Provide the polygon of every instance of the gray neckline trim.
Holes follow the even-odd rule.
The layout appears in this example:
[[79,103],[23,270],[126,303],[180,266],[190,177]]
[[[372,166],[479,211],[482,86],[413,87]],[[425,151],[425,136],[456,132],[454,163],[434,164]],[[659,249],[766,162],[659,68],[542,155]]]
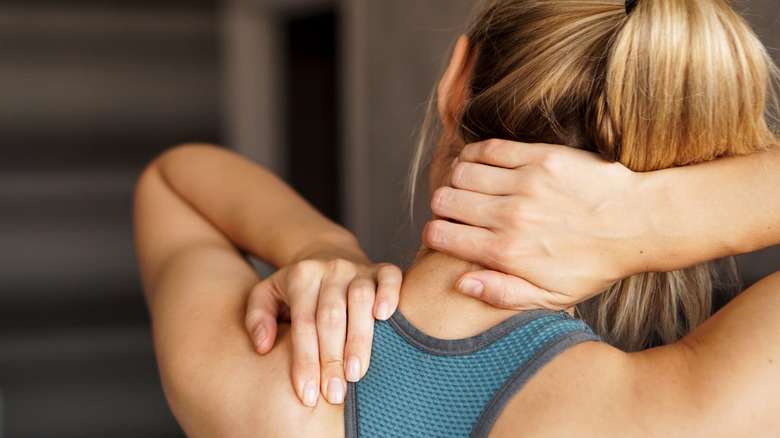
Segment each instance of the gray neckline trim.
[[470,434],[470,438],[487,438],[493,425],[507,404],[538,371],[563,351],[577,344],[588,341],[596,341],[601,343],[602,339],[597,335],[583,330],[565,333],[550,341],[530,358],[510,376],[496,392],[483,410]]
[[[544,310],[534,310],[522,312],[475,336],[463,339],[447,340],[432,337],[422,332],[414,326],[397,310],[388,321],[395,331],[411,345],[429,354],[444,356],[455,356],[472,354],[494,343],[530,321],[546,316],[556,316],[574,319],[569,313]],[[602,341],[599,336],[585,331],[585,322],[580,322],[581,330],[565,333],[548,342],[512,374],[496,392],[481,413],[470,435],[471,438],[487,438],[491,428],[506,405],[531,377],[550,361],[563,351],[579,343],[587,341]],[[345,438],[359,438],[359,417],[357,392],[358,388],[357,383],[348,382],[345,406]]]
[[344,415],[345,413],[345,438],[359,438],[359,425],[358,421],[359,415],[358,410],[357,387],[357,382],[347,382],[347,389]]
[[436,338],[423,333],[408,321],[398,309],[388,321],[395,331],[411,345],[425,353],[441,356],[458,356],[472,354],[494,343],[531,321],[546,316],[562,316],[569,320],[574,318],[564,311],[557,312],[548,310],[535,310],[525,311],[511,317],[488,330],[477,335],[468,338],[449,340]]

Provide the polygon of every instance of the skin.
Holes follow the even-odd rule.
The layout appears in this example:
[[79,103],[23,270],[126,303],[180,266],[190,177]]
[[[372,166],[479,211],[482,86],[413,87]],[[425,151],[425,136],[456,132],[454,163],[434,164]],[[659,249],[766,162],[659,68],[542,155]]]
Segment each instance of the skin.
[[[193,209],[167,181],[175,178],[165,172],[169,164],[202,159],[205,151],[208,163],[222,161],[212,150],[198,147],[175,150],[151,166],[139,181],[136,200],[139,257],[153,323],[156,347],[163,384],[172,409],[188,436],[289,436],[291,426],[302,436],[341,436],[343,432],[343,406],[321,402],[312,408],[302,405],[288,379],[293,370],[293,328],[281,322],[275,348],[267,355],[259,356],[245,334],[246,300],[259,279],[232,242],[206,218]],[[744,292],[710,320],[678,343],[629,355],[604,344],[589,342],[573,347],[548,364],[509,403],[490,436],[515,436],[519,430],[528,436],[569,436],[575,427],[579,436],[665,436],[672,430],[680,436],[773,436],[780,427],[776,414],[780,406],[780,345],[775,341],[780,331],[780,321],[764,309],[780,306],[780,274],[775,274]],[[518,312],[498,309],[456,291],[455,283],[460,276],[475,269],[474,264],[429,250],[406,275],[401,291],[399,307],[413,324],[429,335],[449,339],[473,336]],[[290,221],[273,214],[270,218],[282,226]],[[560,421],[564,411],[568,421]]]
[[[326,219],[275,176],[250,162],[219,148],[201,145],[191,145],[171,150],[150,165],[139,181],[135,211],[136,245],[148,303],[154,315],[157,285],[166,279],[171,269],[189,263],[187,255],[201,249],[200,241],[222,246],[238,254],[243,270],[248,266],[240,252],[250,253],[281,269],[263,282],[253,273],[251,285],[241,302],[244,326],[239,338],[262,355],[270,350],[277,335],[277,319],[291,321],[294,342],[292,380],[299,398],[310,406],[316,404],[320,391],[331,396],[334,403],[343,398],[348,370],[352,380],[366,373],[369,362],[374,316],[386,318],[395,310],[402,274],[397,267],[385,264],[373,265],[363,253],[350,233]],[[357,369],[345,369],[344,356],[359,361]],[[346,311],[352,309],[349,325],[350,338],[345,340],[347,326]],[[248,342],[246,330],[253,338]],[[173,215],[177,208],[182,214]]]
[[434,249],[502,271],[479,270],[468,273],[458,280],[458,290],[500,307],[520,309],[539,307],[564,308],[593,296],[618,279],[642,272],[675,270],[716,258],[747,253],[780,243],[780,229],[776,221],[780,205],[776,190],[780,183],[780,149],[741,157],[727,158],[701,164],[645,173],[632,172],[618,163],[609,163],[594,154],[563,146],[525,144],[501,140],[492,140],[466,146],[459,156],[448,186],[434,193],[431,205],[436,216],[458,220],[460,225],[439,218],[428,223],[423,234],[423,243]]
[[[425,246],[488,267],[464,274],[456,283],[461,292],[503,308],[523,310],[535,308],[564,309],[594,296],[616,281],[637,273],[672,271],[717,258],[747,253],[780,243],[780,227],[777,223],[780,201],[775,190],[780,184],[780,149],[647,173],[633,172],[619,163],[610,163],[593,153],[557,145],[526,144],[496,139],[464,146],[449,168],[443,165],[432,168],[432,178],[438,182],[447,171],[450,177],[433,194],[430,205],[435,218],[426,225],[422,238]],[[439,85],[439,112],[443,125],[452,132],[466,95],[472,60],[468,52],[468,39],[464,36],[458,40],[451,62]],[[435,158],[443,162],[448,158],[441,150]]]
[[[165,155],[150,166],[139,182],[136,199],[136,220],[139,258],[154,326],[155,340],[163,383],[173,411],[189,436],[287,436],[291,427],[304,436],[338,436],[343,434],[343,407],[319,402],[314,409],[302,406],[286,379],[294,371],[292,342],[297,328],[280,323],[276,349],[264,356],[258,356],[244,334],[246,301],[259,280],[238,251],[229,231],[223,230],[185,195],[186,188],[202,180],[217,193],[253,180],[231,181],[192,171],[197,162],[231,169],[230,175],[239,175],[235,159],[204,152],[204,148],[187,148]],[[670,429],[680,436],[772,436],[780,427],[776,414],[780,406],[780,361],[780,321],[764,309],[780,306],[780,274],[775,274],[752,287],[680,342],[634,354],[625,354],[605,344],[589,342],[571,348],[548,364],[514,397],[497,422],[490,436],[523,435],[557,436],[574,432],[581,436],[668,436]],[[424,253],[404,279],[399,306],[410,321],[427,334],[442,338],[460,338],[481,332],[518,311],[497,309],[457,292],[458,278],[478,267],[472,263],[433,251]],[[263,224],[256,244],[273,252],[286,247],[268,243],[282,236],[278,231],[299,220],[294,208],[289,216],[261,209],[252,219]],[[284,204],[288,189],[273,183],[256,189]],[[434,176],[445,174],[440,184],[448,179],[449,160],[436,159]],[[465,62],[452,62],[462,70]]]
[[[780,381],[776,376],[780,325],[766,308],[780,303],[780,272],[752,287],[680,342],[629,355],[604,344],[583,343],[568,350],[545,367],[513,398],[496,423],[490,436],[516,436],[519,430],[526,436],[668,436],[670,429],[680,436],[773,436],[780,428],[780,423],[772,414],[780,405],[777,397]],[[432,198],[434,214],[440,214],[449,199],[451,209],[457,192],[443,183],[464,184],[471,170],[473,180],[485,190],[494,190],[492,199],[472,197],[472,217],[485,221],[482,226],[500,224],[505,217],[496,209],[477,210],[512,193],[514,174],[503,169],[476,169],[468,164],[476,151],[487,157],[519,157],[501,146],[514,146],[499,141],[464,148],[460,155],[462,162],[456,163]],[[703,261],[702,251],[719,256],[732,251],[740,240],[732,235],[717,244],[671,254],[662,252],[680,241],[678,236],[649,257],[664,261],[659,267]],[[583,180],[600,180],[570,169],[563,175],[576,175],[576,180],[555,196],[546,193],[538,199],[553,199],[560,205],[579,207],[591,212],[609,211],[609,201],[585,203],[573,188]],[[624,276],[625,272],[608,270],[594,281],[582,276],[592,270],[579,268],[573,279],[557,275],[539,276],[550,281],[563,281],[563,288],[584,282],[587,287],[601,289],[605,283]],[[469,65],[466,42],[461,38],[443,82],[467,81]],[[600,162],[591,154],[576,156],[580,160],[594,160],[611,179],[647,188],[622,166]],[[453,129],[452,120],[460,105],[457,93],[448,93],[445,84],[439,109],[446,129]],[[554,253],[545,241],[535,247],[547,250],[546,259],[559,258],[573,246],[583,251],[594,249],[566,234],[559,240],[567,245]],[[763,234],[773,234],[769,241],[779,238],[774,223],[780,215],[780,204],[766,216],[754,219],[751,225],[762,225]],[[460,232],[470,231],[462,240],[479,241],[473,234],[487,229],[467,229],[448,221],[436,220]],[[555,179],[535,175],[533,187],[561,187]],[[640,249],[640,261],[629,269],[654,268]],[[692,228],[716,222],[708,218],[700,223],[686,223],[678,235]],[[568,296],[554,301],[554,305],[564,308],[576,301]],[[546,269],[539,265],[522,272],[531,276]],[[485,181],[479,170],[493,170],[494,179]],[[546,299],[560,295],[537,287],[537,295],[543,292]],[[575,215],[565,215],[564,223],[577,223]],[[454,285],[461,286],[466,275],[451,279]],[[623,199],[620,194],[615,188],[607,199]],[[764,180],[752,179],[758,186],[773,187]],[[749,245],[766,245],[767,241],[754,238]],[[638,223],[619,215],[620,223]],[[432,173],[441,172],[445,165],[441,161]],[[612,232],[618,236],[626,232],[617,226]],[[639,197],[631,207],[637,208],[644,201]],[[596,235],[591,237],[606,241],[615,240]],[[546,161],[550,169],[558,169],[552,161]],[[639,223],[653,229],[653,221]],[[620,249],[609,257],[621,257]],[[561,412],[566,412],[566,421],[561,421]],[[768,176],[760,171],[754,178]],[[463,216],[443,215],[458,220]],[[406,312],[402,294],[401,309]],[[532,227],[546,222],[539,219]]]

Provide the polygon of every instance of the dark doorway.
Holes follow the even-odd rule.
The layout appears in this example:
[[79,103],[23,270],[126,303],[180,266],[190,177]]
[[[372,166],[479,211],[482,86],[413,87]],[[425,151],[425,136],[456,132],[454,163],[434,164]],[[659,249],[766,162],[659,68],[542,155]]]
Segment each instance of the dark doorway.
[[319,210],[334,221],[340,221],[339,178],[339,135],[338,130],[340,109],[337,86],[338,71],[337,32],[337,15],[335,10],[330,10],[294,17],[287,22],[287,126],[288,156],[290,183],[297,190]]

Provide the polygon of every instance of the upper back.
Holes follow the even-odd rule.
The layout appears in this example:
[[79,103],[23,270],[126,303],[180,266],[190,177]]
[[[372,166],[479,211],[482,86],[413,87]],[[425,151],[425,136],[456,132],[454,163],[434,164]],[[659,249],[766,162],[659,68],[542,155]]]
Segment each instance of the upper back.
[[419,330],[398,311],[389,321],[376,323],[371,368],[360,382],[349,386],[346,413],[347,437],[366,436],[461,436],[486,437],[505,405],[535,373],[562,351],[581,342],[599,340],[582,322],[563,312],[537,310],[518,314],[475,336],[461,339],[440,339],[429,336]]

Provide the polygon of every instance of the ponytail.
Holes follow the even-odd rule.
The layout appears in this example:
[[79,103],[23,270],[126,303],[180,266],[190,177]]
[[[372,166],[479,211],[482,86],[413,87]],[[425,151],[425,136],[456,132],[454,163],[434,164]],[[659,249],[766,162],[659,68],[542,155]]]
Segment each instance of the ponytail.
[[[642,172],[701,162],[725,156],[742,155],[778,145],[778,139],[768,126],[766,113],[770,82],[776,67],[749,27],[724,0],[489,0],[478,14],[468,33],[475,57],[469,96],[459,117],[461,139],[450,146],[453,156],[463,144],[493,138],[521,141],[565,144],[593,151],[610,161],[618,161],[634,171]],[[718,263],[711,262],[668,273],[646,273],[622,279],[599,296],[577,306],[576,311],[607,341],[627,352],[676,341],[705,320],[712,313],[712,290],[716,287],[738,288],[736,265],[731,259]]]
[[[649,171],[711,160],[718,157],[747,154],[775,145],[778,139],[766,124],[765,107],[772,68],[766,52],[748,26],[723,0],[641,0],[616,35],[608,57],[604,87],[595,99],[597,117],[592,119],[599,153],[608,158],[618,161],[635,171]],[[711,314],[713,289],[717,286],[731,292],[739,287],[735,260],[728,259],[720,262],[710,262],[671,272],[638,274],[619,281],[600,295],[577,307],[578,312],[609,342],[625,350],[632,351],[676,341],[700,324]]]

